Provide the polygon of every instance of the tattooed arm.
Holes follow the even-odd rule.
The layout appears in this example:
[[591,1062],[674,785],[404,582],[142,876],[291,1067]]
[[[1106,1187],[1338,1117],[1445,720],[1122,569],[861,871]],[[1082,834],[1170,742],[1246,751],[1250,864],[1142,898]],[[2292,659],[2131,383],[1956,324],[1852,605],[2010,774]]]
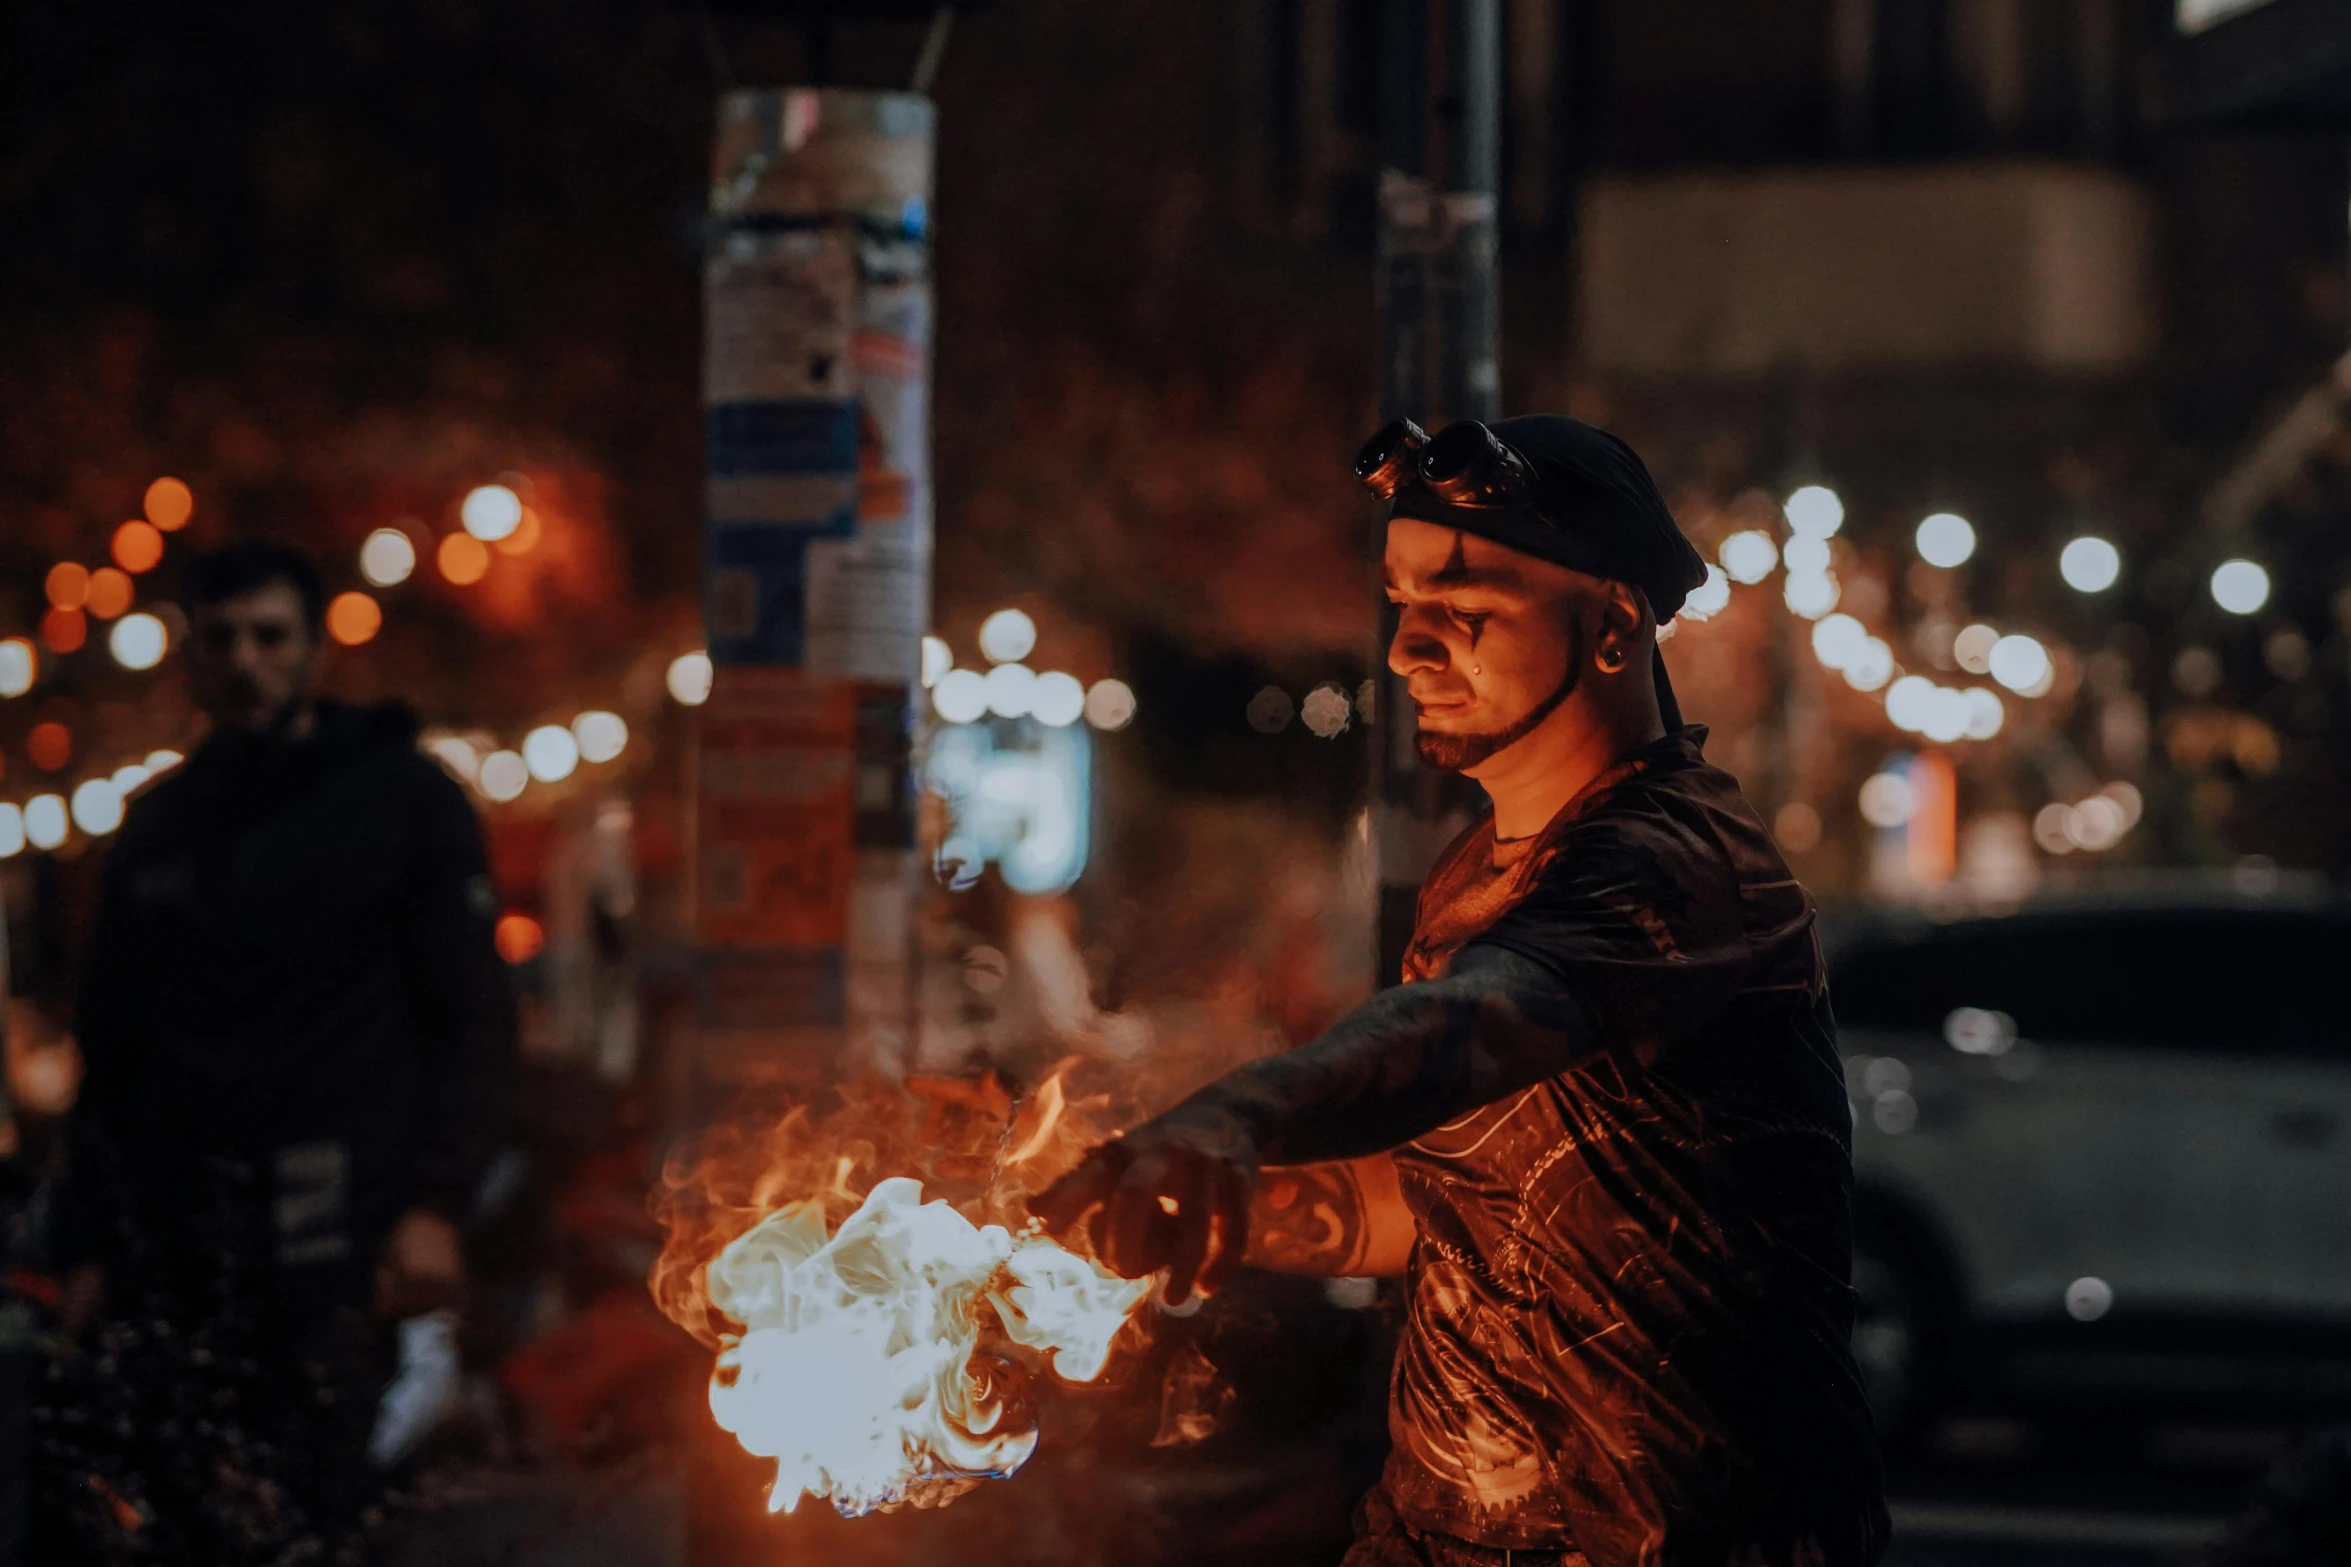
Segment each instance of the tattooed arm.
[[1386,1276],[1402,1272],[1415,1234],[1413,1219],[1404,1201],[1393,1161],[1385,1154],[1354,1161],[1294,1166],[1271,1171],[1262,1176],[1249,1207],[1245,1263],[1272,1271],[1326,1277]]
[[1448,977],[1384,991],[1303,1048],[1242,1066],[1126,1136],[1098,1148],[1033,1206],[1060,1230],[1089,1214],[1096,1254],[1129,1278],[1168,1269],[1168,1296],[1179,1303],[1196,1284],[1210,1290],[1242,1260],[1259,1166],[1320,1164],[1381,1154],[1491,1101],[1564,1070],[1598,1049],[1589,1021],[1555,970],[1506,948],[1473,944],[1456,956]]

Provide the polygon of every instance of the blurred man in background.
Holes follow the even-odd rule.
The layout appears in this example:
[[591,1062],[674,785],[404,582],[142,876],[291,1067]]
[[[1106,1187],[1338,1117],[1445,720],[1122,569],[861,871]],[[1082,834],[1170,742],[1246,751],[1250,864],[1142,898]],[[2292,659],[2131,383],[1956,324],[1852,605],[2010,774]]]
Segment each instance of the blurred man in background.
[[416,748],[414,718],[396,705],[363,710],[320,699],[323,587],[309,560],[284,546],[248,541],[197,558],[183,579],[185,673],[213,729],[191,758],[135,799],[107,861],[78,1017],[86,1074],[70,1126],[55,1248],[69,1275],[69,1327],[83,1344],[44,1438],[45,1489],[82,1545],[127,1530],[160,1560],[264,1560],[313,1538],[332,1555],[372,1495],[364,1451],[391,1364],[391,1322],[453,1303],[466,1282],[459,1233],[504,1116],[515,1049],[514,1000],[491,937],[497,906],[477,822],[462,789]]
[[1704,729],[1683,724],[1656,649],[1658,630],[1705,574],[1636,455],[1616,438],[1569,418],[1538,416],[1450,426],[1433,441],[1401,421],[1368,446],[1357,472],[1388,503],[1386,587],[1400,614],[1388,664],[1409,682],[1424,761],[1477,779],[1494,807],[1444,854],[1423,888],[1403,979],[1302,1048],[1241,1067],[1090,1156],[1035,1205],[1057,1227],[1091,1212],[1097,1253],[1130,1278],[1165,1268],[1177,1302],[1243,1260],[1294,1272],[1404,1276],[1407,1315],[1390,1397],[1391,1457],[1364,1506],[1350,1567],[1867,1567],[1888,1537],[1872,1428],[1852,1354],[1850,1122],[1811,907],[1732,778],[1703,760]]

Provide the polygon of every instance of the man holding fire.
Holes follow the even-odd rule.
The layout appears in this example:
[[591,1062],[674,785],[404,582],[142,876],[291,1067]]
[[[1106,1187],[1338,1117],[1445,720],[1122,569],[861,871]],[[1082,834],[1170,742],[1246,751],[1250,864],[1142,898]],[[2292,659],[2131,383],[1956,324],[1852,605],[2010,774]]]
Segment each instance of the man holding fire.
[[1085,1218],[1104,1263],[1131,1278],[1165,1269],[1170,1300],[1213,1289],[1241,1261],[1297,1273],[1404,1275],[1408,1314],[1390,1399],[1391,1457],[1363,1512],[1348,1567],[1509,1563],[1512,1567],[1867,1566],[1887,1541],[1874,1438],[1850,1348],[1850,1124],[1811,906],[1731,778],[1702,759],[1705,729],[1683,724],[1655,644],[1704,569],[1634,452],[1610,435],[1564,416],[1449,425],[1434,441],[1402,420],[1367,445],[1356,473],[1387,504],[1386,584],[1400,617],[1388,658],[1418,707],[1422,758],[1481,783],[1494,809],[1446,852],[1424,886],[1402,983],[1298,1050],[1245,1065],[1090,1155],[1036,1205],[1059,1228]]

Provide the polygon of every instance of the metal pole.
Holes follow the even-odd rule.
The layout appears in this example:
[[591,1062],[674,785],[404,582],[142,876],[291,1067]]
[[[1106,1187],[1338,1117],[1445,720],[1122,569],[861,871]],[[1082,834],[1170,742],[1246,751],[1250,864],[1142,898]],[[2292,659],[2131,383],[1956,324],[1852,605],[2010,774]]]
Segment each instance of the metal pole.
[[1448,139],[1448,180],[1443,206],[1446,319],[1442,342],[1444,411],[1450,418],[1490,420],[1498,416],[1500,401],[1498,353],[1499,313],[1497,202],[1500,164],[1501,36],[1499,0],[1450,0],[1447,60],[1450,90],[1447,96],[1455,116]]

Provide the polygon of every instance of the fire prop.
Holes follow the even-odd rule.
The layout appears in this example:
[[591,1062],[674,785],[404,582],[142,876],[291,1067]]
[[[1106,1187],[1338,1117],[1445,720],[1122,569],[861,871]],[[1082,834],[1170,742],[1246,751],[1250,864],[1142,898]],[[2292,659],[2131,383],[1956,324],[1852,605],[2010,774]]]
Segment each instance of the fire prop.
[[[719,1351],[709,1396],[715,1419],[751,1453],[777,1461],[769,1510],[790,1512],[804,1495],[829,1499],[842,1514],[945,1503],[985,1478],[1009,1476],[1030,1457],[1039,1441],[1030,1378],[1038,1366],[1069,1382],[1092,1382],[1106,1369],[1116,1337],[1153,1286],[1116,1277],[1016,1220],[1024,1191],[1006,1192],[1040,1156],[1074,1141],[1058,1076],[1018,1115],[993,1077],[974,1083],[915,1083],[913,1094],[871,1089],[822,1127],[797,1111],[764,1137],[723,1144],[690,1168],[668,1172],[661,1210],[671,1234],[652,1286],[664,1310]],[[978,1185],[971,1201],[924,1200],[924,1180],[892,1173],[858,1193],[855,1177],[878,1168],[925,1170],[950,1187]]]

